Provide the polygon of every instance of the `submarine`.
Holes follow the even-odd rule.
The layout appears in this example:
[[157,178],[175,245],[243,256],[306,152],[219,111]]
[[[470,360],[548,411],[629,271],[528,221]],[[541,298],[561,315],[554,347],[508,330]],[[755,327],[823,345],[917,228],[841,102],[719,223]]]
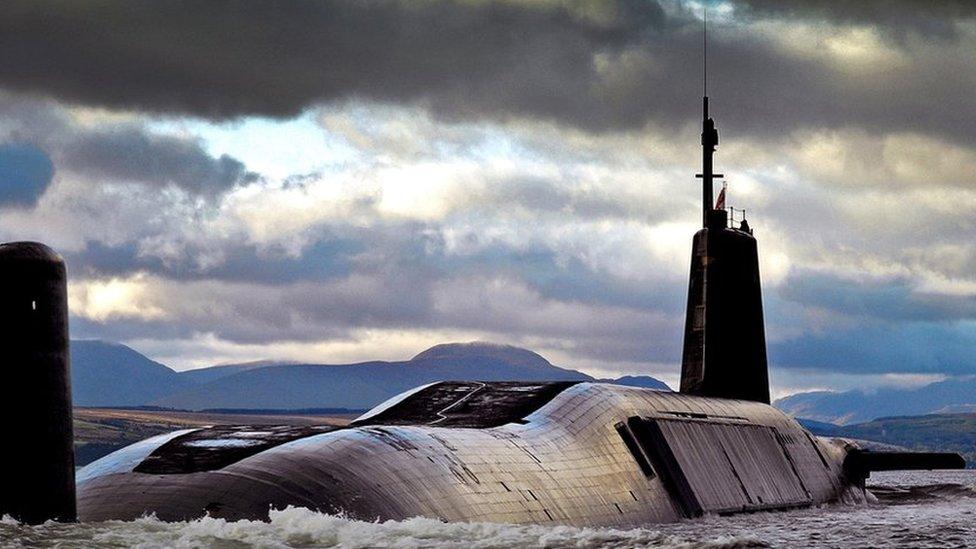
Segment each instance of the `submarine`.
[[[70,470],[70,394],[65,392],[67,365],[65,301],[53,308],[40,358],[25,353],[21,368],[49,368],[51,379],[24,379],[16,390],[25,395],[46,395],[37,409],[47,411],[27,423],[50,439],[47,447],[1,469],[8,479],[21,478],[15,489],[0,493],[0,512],[26,520],[130,520],[151,514],[164,521],[190,520],[206,515],[232,520],[268,520],[270,511],[291,506],[363,520],[400,520],[420,516],[450,521],[555,524],[594,527],[632,527],[718,514],[782,510],[865,498],[865,479],[876,470],[963,468],[966,464],[958,454],[868,451],[850,440],[814,436],[793,419],[770,405],[766,348],[757,241],[748,221],[733,222],[722,204],[713,205],[713,157],[719,137],[704,96],[702,124],[702,225],[693,238],[679,392],[670,392],[591,382],[521,382],[443,381],[421,386],[391,398],[343,427],[247,425],[185,429],[143,440],[91,463],[67,480],[63,471]],[[42,249],[44,264],[52,273],[48,291],[63,298],[64,268],[57,255]],[[6,343],[30,350],[40,344],[24,336]],[[52,482],[33,486],[31,479],[47,475]],[[0,274],[5,258],[0,246]]]

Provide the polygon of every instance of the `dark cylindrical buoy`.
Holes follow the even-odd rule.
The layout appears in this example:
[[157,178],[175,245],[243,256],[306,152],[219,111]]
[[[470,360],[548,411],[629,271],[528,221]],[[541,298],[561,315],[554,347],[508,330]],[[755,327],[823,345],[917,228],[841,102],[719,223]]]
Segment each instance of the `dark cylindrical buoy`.
[[22,522],[34,524],[49,520],[76,521],[72,414],[69,361],[68,316],[65,263],[59,255],[45,245],[31,242],[0,243],[0,380],[0,411],[4,420],[0,450],[0,515],[8,515]]

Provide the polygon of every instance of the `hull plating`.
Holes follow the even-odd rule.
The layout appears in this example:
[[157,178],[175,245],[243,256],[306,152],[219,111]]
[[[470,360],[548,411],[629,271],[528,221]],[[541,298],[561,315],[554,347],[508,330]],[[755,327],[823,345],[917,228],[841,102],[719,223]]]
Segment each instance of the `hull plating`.
[[[240,428],[236,433],[182,432],[145,441],[88,465],[78,475],[78,505],[80,520],[130,519],[153,512],[162,520],[190,519],[207,513],[228,519],[267,518],[269,510],[290,505],[365,519],[402,519],[420,515],[444,520],[525,523],[558,523],[582,526],[627,526],[674,521],[704,513],[726,513],[805,506],[835,499],[846,489],[842,464],[847,451],[840,445],[812,437],[794,421],[766,404],[714,399],[611,385],[582,383],[558,388],[535,386],[546,402],[514,420],[496,414],[490,423],[506,422],[497,426],[477,427],[485,409],[498,410],[500,405],[487,397],[493,384],[439,384],[444,406],[428,413],[410,408],[412,402],[424,402],[426,389],[348,428],[319,433],[298,433],[294,439],[259,427]],[[279,437],[275,446],[258,440],[253,453],[242,450],[251,438]],[[177,443],[201,449],[195,454],[174,454],[166,449]],[[213,459],[231,449],[238,452],[239,460]],[[208,455],[210,465],[200,466],[198,452]],[[520,401],[511,408],[519,415],[528,401]],[[517,384],[509,384],[508,392],[520,390]]]

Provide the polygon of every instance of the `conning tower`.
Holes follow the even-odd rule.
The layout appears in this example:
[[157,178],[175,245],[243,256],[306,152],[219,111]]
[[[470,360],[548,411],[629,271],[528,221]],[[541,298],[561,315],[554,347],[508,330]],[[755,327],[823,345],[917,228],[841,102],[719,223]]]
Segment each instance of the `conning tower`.
[[703,227],[695,234],[693,242],[684,338],[680,392],[702,396],[748,400],[766,403],[770,402],[761,289],[756,241],[752,230],[744,219],[738,227],[732,227],[722,199],[718,208],[713,206],[713,180],[724,176],[713,172],[713,155],[718,144],[718,134],[714,121],[709,115],[709,100],[707,95],[703,96],[702,148],[702,173],[697,175],[703,182]]
[[72,521],[76,519],[75,482],[69,361],[68,314],[65,263],[59,255],[43,244],[32,242],[0,243],[0,365],[4,380],[0,388],[0,410],[6,419],[3,450],[0,454],[0,515],[8,515],[24,523],[35,524],[49,520]]

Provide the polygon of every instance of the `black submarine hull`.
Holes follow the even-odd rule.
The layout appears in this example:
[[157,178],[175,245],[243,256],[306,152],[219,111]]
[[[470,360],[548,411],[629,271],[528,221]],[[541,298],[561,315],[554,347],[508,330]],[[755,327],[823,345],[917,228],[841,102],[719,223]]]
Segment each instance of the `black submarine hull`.
[[151,513],[163,520],[187,520],[207,514],[228,519],[267,519],[270,510],[294,506],[366,520],[398,520],[419,516],[455,521],[563,524],[581,526],[626,526],[670,522],[712,513],[722,514],[801,507],[864,494],[845,468],[845,459],[855,447],[851,442],[814,438],[790,417],[763,403],[709,398],[597,383],[502,383],[446,382],[419,388],[371,411],[347,428],[227,427],[182,431],[140,442],[88,465],[78,473],[78,511],[81,521],[132,519]]

